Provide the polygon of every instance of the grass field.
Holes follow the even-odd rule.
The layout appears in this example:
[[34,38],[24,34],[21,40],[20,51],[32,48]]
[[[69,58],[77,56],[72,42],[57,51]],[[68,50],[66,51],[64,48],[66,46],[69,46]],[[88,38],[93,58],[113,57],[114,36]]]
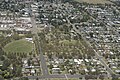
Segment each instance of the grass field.
[[106,0],[74,0],[81,3],[84,2],[86,2],[92,4],[103,4],[107,3],[108,4],[112,4],[110,1]]
[[12,52],[10,53],[14,52],[19,53],[24,53],[22,52],[27,53],[28,53],[32,51],[33,45],[32,43],[25,40],[16,40],[18,41],[14,41],[8,44],[4,47],[4,51],[7,52]]

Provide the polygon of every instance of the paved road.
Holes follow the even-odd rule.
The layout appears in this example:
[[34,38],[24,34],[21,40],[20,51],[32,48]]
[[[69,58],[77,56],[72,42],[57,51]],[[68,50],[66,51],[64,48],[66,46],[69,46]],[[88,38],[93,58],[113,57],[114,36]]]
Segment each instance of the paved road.
[[32,29],[32,33],[36,35],[34,36],[38,39],[36,39],[37,41],[39,50],[40,54],[40,59],[41,63],[42,73],[44,75],[40,76],[28,76],[29,79],[36,79],[37,78],[42,79],[49,78],[47,79],[52,78],[67,78],[65,77],[72,78],[80,78],[81,76],[81,78],[85,76],[81,75],[66,75],[68,74],[64,75],[65,74],[61,75],[49,75],[46,63],[45,59],[42,52],[41,48],[39,44],[39,41],[37,40],[41,39],[38,37],[37,31],[38,32],[36,24],[34,15],[32,11],[31,12],[30,14],[32,15],[31,19],[33,28]]
[[[103,59],[103,57],[98,54],[99,53],[95,51],[97,50],[93,49],[97,58],[99,59],[104,66],[108,71],[110,74],[114,74],[115,73],[111,70]],[[73,25],[73,29],[78,33],[81,35],[80,31],[77,29],[76,29],[75,25]],[[83,37],[84,41],[86,41],[87,44],[92,48],[91,44]]]
[[[35,34],[38,45],[38,47],[40,55],[41,66],[43,75],[41,76],[26,76],[30,79],[36,79],[36,78],[41,79],[45,79],[49,78],[47,79],[54,78],[67,78],[65,77],[70,78],[81,78],[85,77],[85,76],[86,75],[79,75],[77,74],[73,75],[67,74],[63,75],[65,74],[53,75],[49,75],[46,63],[45,59],[41,50],[40,44],[39,43],[39,39],[40,39],[37,34],[38,30],[37,32],[37,28],[34,15],[32,11],[31,10],[31,15],[33,15],[31,18],[32,23],[33,27],[32,31],[33,33],[34,34]],[[101,62],[103,65],[104,63],[104,65],[109,72],[109,73],[113,74],[112,70],[110,69],[100,55],[94,50],[97,57]],[[68,22],[68,24],[69,22],[72,26],[73,25],[73,29],[78,33],[81,35],[80,31],[76,29],[75,25],[73,24],[71,24],[69,20],[67,18]],[[90,75],[88,75],[86,77],[88,78],[92,78],[93,77],[94,78],[99,76],[97,75],[98,76],[92,75],[94,76]],[[90,43],[86,41],[86,40],[83,36],[83,40],[84,38],[85,40],[89,45],[91,47]],[[116,75],[118,76],[113,76],[116,77],[120,77],[120,75]],[[106,77],[108,76],[106,75],[102,75]]]
[[[40,51],[38,51],[40,55],[39,54],[40,58],[41,66],[43,76],[44,75],[49,75],[48,69],[47,68],[46,61],[42,52],[40,44],[40,39],[37,33],[38,33],[37,25],[36,24],[35,17],[32,11],[33,10],[31,10],[30,15],[31,15],[31,19],[33,28],[32,29],[32,33],[35,34],[35,37],[37,41],[35,42],[37,42],[36,45],[38,46],[38,50]],[[30,8],[29,6],[29,9],[32,9]]]
[[[108,71],[110,75],[111,73],[111,76],[115,74],[112,69],[108,67],[107,63],[103,60],[103,56],[100,56],[99,53],[102,53],[100,51],[96,52],[95,48],[94,51],[97,57],[101,62]],[[106,28],[107,27],[111,27],[105,24],[100,20],[98,18],[98,20],[94,18],[91,14],[88,13],[93,20],[96,21],[97,20],[99,22],[104,24]],[[88,45],[92,48],[91,44],[83,37],[83,39],[88,43],[86,44],[90,44]],[[77,32],[79,32],[78,30]],[[85,11],[85,13],[86,13],[86,12]],[[74,27],[75,27],[75,26],[74,25]],[[77,30],[77,29],[76,28],[76,30]],[[96,43],[97,43],[97,42],[96,41]]]
[[[70,75],[70,74],[66,74],[65,76],[64,74],[56,74],[56,75],[54,74],[54,75],[47,75],[45,76],[43,75],[43,76],[27,76],[29,79],[36,79],[37,77],[38,79],[53,79],[53,78],[66,78],[67,77],[69,79],[69,78],[80,78],[83,79],[84,77],[85,79],[97,79],[99,77],[101,79],[102,78],[108,77],[107,75],[79,75],[80,74]],[[115,75],[115,76],[113,76],[113,79],[118,78],[120,77],[120,75]],[[109,78],[110,78],[110,77]]]
[[69,78],[82,78],[86,76],[82,75],[76,75],[78,74],[74,75],[66,74],[67,75],[62,74],[64,75],[60,74],[56,75],[58,74],[54,75],[50,75],[42,76],[28,76],[29,79],[35,79],[36,78],[43,79],[47,78],[45,79],[56,78],[66,78],[66,76]]
[[[47,62],[45,61],[43,54],[41,54],[42,52],[41,52],[41,48],[39,47],[39,52],[41,52],[40,54],[41,66],[42,68],[43,75],[42,76],[27,76],[29,79],[37,79],[38,78],[38,79],[65,78],[67,77],[67,78],[81,78],[81,79],[86,77],[86,78],[89,78],[89,79],[94,79],[94,78],[97,78],[99,76],[100,78],[109,77],[107,75],[79,75],[80,74],[70,75],[70,74],[66,74],[64,75],[64,74],[59,74],[58,75],[57,74],[56,75],[54,74],[54,75],[50,75],[48,73],[47,67],[45,63]],[[109,71],[109,68],[106,63],[104,63],[104,60],[102,60],[102,57],[96,52],[96,55],[98,59],[100,59],[101,62],[106,66],[106,68],[108,68]],[[79,30],[76,29],[74,24],[72,24],[73,25],[73,28],[77,33],[82,34],[79,32]],[[112,76],[116,78],[120,77],[120,75]],[[35,23],[32,23],[35,26],[36,24]],[[33,21],[34,22],[34,21]],[[35,28],[35,27],[34,27]],[[33,29],[34,30],[34,29]],[[39,38],[38,38],[39,39]],[[39,42],[38,42],[39,43]],[[87,43],[88,43],[88,42]],[[89,43],[90,44],[90,43]],[[39,45],[40,46],[40,45]],[[91,45],[90,45],[91,46]],[[111,70],[110,70],[111,71]],[[101,76],[101,77],[100,76]]]
[[[111,75],[115,74],[114,73],[108,66],[107,64],[103,59],[103,57],[98,54],[99,53],[95,51],[97,50],[93,49],[97,58],[101,61],[101,62]],[[91,44],[85,39],[78,29],[76,29],[75,24],[72,24],[67,17],[66,20],[67,20],[69,24],[71,24],[73,28],[77,33],[81,35],[83,39],[88,45],[89,46],[92,48]],[[77,22],[77,24],[78,24],[78,23]],[[110,76],[110,75],[109,74],[109,76]]]

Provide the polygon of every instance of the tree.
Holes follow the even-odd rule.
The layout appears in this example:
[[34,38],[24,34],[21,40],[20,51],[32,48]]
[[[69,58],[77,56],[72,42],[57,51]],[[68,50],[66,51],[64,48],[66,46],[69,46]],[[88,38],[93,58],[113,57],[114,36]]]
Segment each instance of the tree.
[[22,68],[23,67],[18,66],[16,72],[16,76],[21,76]]
[[28,77],[23,77],[18,80],[29,80]]
[[51,65],[50,63],[49,68],[52,69],[53,67],[52,63]]
[[92,39],[93,37],[93,32],[90,32],[89,34]]
[[15,34],[12,36],[14,40],[18,40],[22,38],[17,34]]
[[33,34],[26,34],[25,37],[30,38],[34,37],[33,36]]
[[[2,54],[0,57],[1,62],[2,61],[6,60],[5,59],[5,58]],[[1,53],[0,52],[0,54],[1,54]]]
[[0,74],[0,80],[4,80],[4,79]]
[[63,63],[60,67],[60,68],[63,72],[65,69]]
[[28,66],[32,65],[31,64],[31,62],[29,58],[28,60]]
[[3,63],[2,70],[6,70],[7,68],[7,66],[8,68],[10,64],[11,64],[9,60],[7,59],[3,61]]
[[67,62],[66,60],[64,64],[67,65],[69,64],[69,60],[67,60]]
[[4,78],[10,78],[10,73],[8,71],[5,75],[4,73]]
[[85,22],[86,22],[90,19],[89,15],[83,15],[83,19],[80,21]]

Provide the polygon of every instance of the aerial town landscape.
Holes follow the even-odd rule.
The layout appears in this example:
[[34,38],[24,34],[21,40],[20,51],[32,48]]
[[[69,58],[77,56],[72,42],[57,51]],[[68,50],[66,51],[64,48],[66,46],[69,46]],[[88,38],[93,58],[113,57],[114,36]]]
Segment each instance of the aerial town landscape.
[[0,0],[0,80],[120,80],[120,0]]

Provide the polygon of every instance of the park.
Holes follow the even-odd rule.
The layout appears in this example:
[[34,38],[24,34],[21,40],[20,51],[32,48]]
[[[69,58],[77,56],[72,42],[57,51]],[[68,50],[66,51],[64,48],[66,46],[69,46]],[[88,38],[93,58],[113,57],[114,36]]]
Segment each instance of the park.
[[4,48],[4,51],[8,53],[10,52],[11,53],[28,53],[32,51],[33,47],[33,43],[30,42],[26,40],[22,39],[20,40],[12,41],[12,42],[7,44]]

